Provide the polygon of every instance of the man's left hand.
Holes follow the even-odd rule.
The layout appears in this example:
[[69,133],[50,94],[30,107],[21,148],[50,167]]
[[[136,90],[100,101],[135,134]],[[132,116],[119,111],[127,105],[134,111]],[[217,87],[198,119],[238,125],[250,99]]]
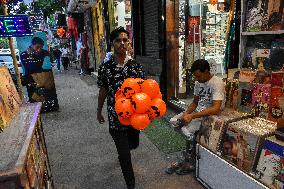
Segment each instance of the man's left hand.
[[193,119],[193,115],[191,114],[185,113],[182,117],[183,121],[187,123],[185,124],[189,124]]

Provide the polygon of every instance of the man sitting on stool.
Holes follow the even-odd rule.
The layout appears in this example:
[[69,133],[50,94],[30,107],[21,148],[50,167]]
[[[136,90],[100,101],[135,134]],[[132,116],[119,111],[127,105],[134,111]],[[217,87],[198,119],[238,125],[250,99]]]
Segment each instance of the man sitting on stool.
[[170,121],[174,129],[183,134],[186,138],[186,148],[183,161],[174,163],[166,169],[166,173],[171,174],[175,172],[182,175],[187,174],[195,170],[195,156],[196,136],[198,131],[199,131],[202,119],[207,116],[219,114],[224,107],[225,101],[225,85],[221,78],[214,76],[210,73],[210,67],[208,62],[203,59],[199,59],[194,62],[191,67],[191,73],[193,73],[195,79],[194,94],[194,98],[192,103],[188,107],[186,111],[179,114],[171,119]]

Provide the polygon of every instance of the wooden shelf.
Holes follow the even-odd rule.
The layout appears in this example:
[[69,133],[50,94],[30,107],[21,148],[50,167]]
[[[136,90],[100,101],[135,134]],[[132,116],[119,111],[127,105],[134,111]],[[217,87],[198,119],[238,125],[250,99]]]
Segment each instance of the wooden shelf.
[[267,31],[253,32],[242,32],[243,37],[244,36],[255,35],[271,35],[280,34],[284,34],[284,30],[279,30],[277,31]]

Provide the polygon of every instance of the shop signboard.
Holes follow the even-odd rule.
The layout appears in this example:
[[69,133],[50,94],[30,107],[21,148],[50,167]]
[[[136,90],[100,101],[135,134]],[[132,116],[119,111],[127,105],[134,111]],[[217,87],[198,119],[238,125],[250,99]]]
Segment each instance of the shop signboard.
[[0,16],[0,37],[15,37],[24,36],[33,35],[33,33],[32,28],[30,24],[28,15],[11,15],[7,16]]

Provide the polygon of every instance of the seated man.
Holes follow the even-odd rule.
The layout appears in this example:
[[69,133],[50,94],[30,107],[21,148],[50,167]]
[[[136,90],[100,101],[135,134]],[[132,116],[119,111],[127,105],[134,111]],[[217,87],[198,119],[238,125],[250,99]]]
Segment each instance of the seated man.
[[171,174],[175,172],[178,174],[187,174],[195,170],[195,146],[196,144],[195,137],[200,128],[202,118],[206,116],[214,115],[219,114],[224,107],[225,101],[225,84],[220,77],[214,76],[210,73],[210,67],[208,62],[203,59],[199,59],[194,62],[191,67],[191,71],[195,79],[194,94],[194,98],[192,103],[188,107],[186,111],[172,118],[170,121],[175,129],[180,132],[185,136],[187,141],[186,150],[184,154],[184,160],[180,162],[173,163],[170,167],[167,168],[166,173]]

